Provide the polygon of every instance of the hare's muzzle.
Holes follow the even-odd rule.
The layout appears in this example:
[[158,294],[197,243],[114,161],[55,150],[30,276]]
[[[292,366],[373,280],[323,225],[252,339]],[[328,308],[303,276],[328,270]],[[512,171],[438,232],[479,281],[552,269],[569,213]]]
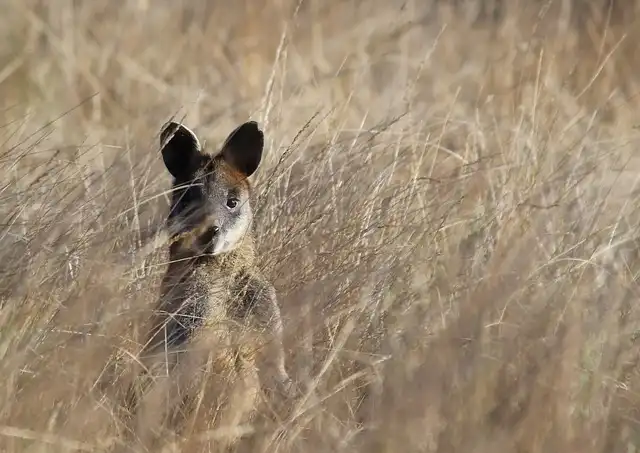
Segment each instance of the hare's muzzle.
[[205,253],[209,254],[213,253],[215,247],[215,243],[220,233],[220,228],[214,225],[206,229],[202,235],[200,236],[199,241],[203,248]]

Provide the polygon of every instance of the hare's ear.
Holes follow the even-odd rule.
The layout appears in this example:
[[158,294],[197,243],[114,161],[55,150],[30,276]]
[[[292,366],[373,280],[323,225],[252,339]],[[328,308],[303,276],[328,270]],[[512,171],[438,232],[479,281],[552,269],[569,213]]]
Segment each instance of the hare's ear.
[[163,126],[160,134],[161,150],[164,163],[167,169],[174,178],[185,178],[196,169],[193,167],[197,164],[198,158],[201,154],[201,146],[199,141],[194,132],[185,126],[175,122],[168,122]]
[[254,121],[250,121],[243,124],[236,128],[227,138],[222,148],[221,155],[224,160],[243,175],[247,177],[251,176],[257,169],[261,161],[264,144],[264,133],[258,128],[258,124]]

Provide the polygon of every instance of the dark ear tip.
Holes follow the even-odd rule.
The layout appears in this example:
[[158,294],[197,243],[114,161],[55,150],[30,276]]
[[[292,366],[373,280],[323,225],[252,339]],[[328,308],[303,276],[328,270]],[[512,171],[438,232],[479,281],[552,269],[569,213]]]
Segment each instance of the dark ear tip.
[[259,127],[257,122],[255,121],[249,121],[240,126],[239,130],[246,134],[253,134],[254,137],[262,137],[264,136],[263,132]]
[[183,148],[191,148],[198,151],[200,150],[200,144],[194,132],[182,124],[173,121],[169,121],[163,125],[160,135],[161,148],[164,150],[170,142],[172,147]]
[[164,123],[162,127],[161,128],[162,133],[163,133],[170,127],[175,128],[180,127],[180,123],[178,123],[174,121],[169,121],[165,123]]
[[180,130],[181,126],[178,122],[170,121],[163,125],[161,129],[160,136],[161,145],[166,145],[168,139],[171,135],[175,134]]
[[262,148],[264,145],[264,134],[262,130],[260,130],[256,121],[248,121],[237,127],[230,135],[227,139],[225,144],[240,149],[257,147]]

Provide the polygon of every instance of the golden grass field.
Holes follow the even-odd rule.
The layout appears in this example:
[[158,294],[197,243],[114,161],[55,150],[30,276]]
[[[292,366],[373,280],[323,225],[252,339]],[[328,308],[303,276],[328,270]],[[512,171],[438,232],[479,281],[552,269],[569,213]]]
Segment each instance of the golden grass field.
[[[240,122],[255,118],[267,134],[266,160],[255,178],[256,229],[262,266],[275,285],[285,318],[288,370],[304,391],[300,397],[275,406],[265,403],[253,423],[238,428],[244,433],[236,452],[640,452],[640,361],[639,248],[640,110],[637,97],[640,80],[640,1],[512,1],[289,0],[224,2],[3,0],[0,26],[0,380],[0,451],[7,452],[113,451],[126,446],[126,412],[120,405],[129,364],[134,363],[143,321],[155,299],[167,259],[163,249],[149,249],[166,215],[170,179],[160,160],[158,137],[161,125],[175,115],[214,147]],[[226,428],[168,438],[167,451],[215,451]]]

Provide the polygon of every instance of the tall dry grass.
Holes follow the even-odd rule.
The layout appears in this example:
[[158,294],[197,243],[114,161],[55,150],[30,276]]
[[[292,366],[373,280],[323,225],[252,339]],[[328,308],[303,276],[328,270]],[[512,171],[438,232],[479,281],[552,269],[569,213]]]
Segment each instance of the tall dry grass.
[[[266,130],[268,153],[256,180],[256,225],[264,268],[275,283],[285,317],[289,366],[304,395],[277,408],[265,404],[237,451],[632,452],[640,449],[637,275],[639,271],[637,183],[639,2],[381,1],[219,2],[4,0],[0,22],[0,210],[2,217],[0,260],[0,448],[6,452],[105,451],[121,447],[127,438],[126,410],[121,404],[128,368],[135,359],[143,321],[153,303],[166,260],[163,248],[147,253],[166,213],[169,179],[158,156],[158,128],[174,114],[214,145],[240,121],[256,118]],[[171,440],[189,451],[216,451],[216,432],[197,432]]]

